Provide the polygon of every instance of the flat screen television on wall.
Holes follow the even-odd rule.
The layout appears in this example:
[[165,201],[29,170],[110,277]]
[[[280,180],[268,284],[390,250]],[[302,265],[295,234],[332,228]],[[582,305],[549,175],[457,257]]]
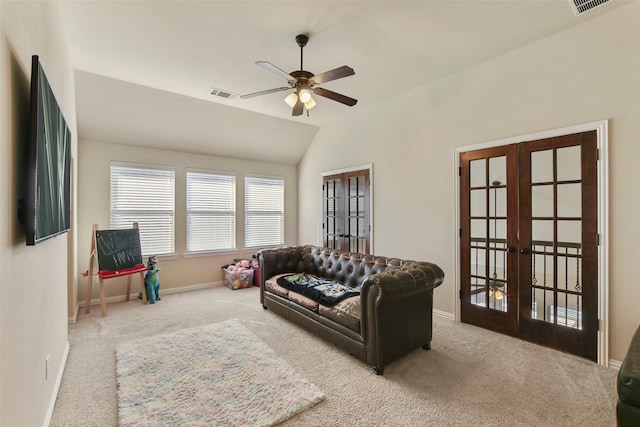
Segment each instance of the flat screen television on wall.
[[26,245],[34,245],[70,230],[70,215],[71,197],[70,193],[71,169],[71,134],[39,60],[38,55],[32,56],[30,114],[29,146],[27,151],[24,204],[24,221],[26,225]]

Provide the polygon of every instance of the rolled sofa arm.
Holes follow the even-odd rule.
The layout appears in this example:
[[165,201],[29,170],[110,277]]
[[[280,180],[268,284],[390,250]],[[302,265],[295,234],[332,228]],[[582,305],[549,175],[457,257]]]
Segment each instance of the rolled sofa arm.
[[257,252],[259,265],[261,270],[260,285],[263,289],[265,280],[278,274],[302,271],[300,270],[303,260],[305,254],[311,252],[311,246],[285,246],[272,249],[263,249]]
[[363,302],[367,300],[369,293],[375,293],[375,300],[392,301],[403,299],[412,298],[420,293],[432,290],[442,284],[444,279],[444,273],[442,269],[435,264],[424,262],[411,262],[411,265],[406,265],[401,269],[391,270],[373,275],[368,278],[363,282],[361,291],[363,295]]
[[[436,286],[428,282],[424,271],[416,269],[412,269],[408,271],[404,270],[392,270],[372,275],[365,280],[362,285],[361,292],[363,299],[367,304],[381,300],[388,302],[400,300],[414,297],[418,294],[432,289]],[[376,296],[372,302],[370,294]]]
[[361,290],[361,320],[362,334],[367,344],[367,360],[378,374],[382,373],[385,365],[391,361],[412,350],[421,347],[426,349],[430,348],[432,332],[433,289],[441,284],[444,278],[444,272],[438,267],[432,264],[421,268],[402,268],[372,275],[363,282]]
[[437,287],[443,283],[445,275],[443,270],[437,265],[432,263],[426,262],[409,261],[403,265],[403,270],[418,269],[422,270],[425,273],[427,281],[427,287],[432,289]]

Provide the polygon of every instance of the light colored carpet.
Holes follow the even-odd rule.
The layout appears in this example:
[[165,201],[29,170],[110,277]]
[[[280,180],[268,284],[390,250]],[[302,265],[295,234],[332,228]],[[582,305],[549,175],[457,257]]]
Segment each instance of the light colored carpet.
[[181,329],[234,319],[245,326],[304,377],[321,389],[326,396],[325,400],[281,424],[287,426],[563,426],[599,427],[615,426],[616,370],[602,367],[586,360],[495,333],[435,316],[432,348],[429,352],[419,349],[387,366],[383,376],[375,375],[371,367],[260,306],[258,287],[231,291],[224,286],[195,291],[163,295],[162,300],[154,305],[143,305],[138,301],[110,303],[107,317],[101,319],[99,308],[87,315],[81,312],[76,323],[69,326],[70,352],[51,423],[52,427],[95,426],[117,426],[117,394],[115,350],[119,343],[146,335],[175,332]]
[[118,345],[116,352],[120,426],[173,426],[196,425],[243,426],[271,426],[279,423],[323,400],[325,395],[315,386],[299,375],[284,361],[245,327],[237,322],[226,321],[133,340]]

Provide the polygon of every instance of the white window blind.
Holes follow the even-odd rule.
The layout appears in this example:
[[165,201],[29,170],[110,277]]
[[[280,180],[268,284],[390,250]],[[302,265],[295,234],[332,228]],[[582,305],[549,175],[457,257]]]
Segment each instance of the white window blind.
[[110,174],[110,223],[111,229],[120,229],[131,228],[134,222],[138,223],[140,231],[141,249],[144,256],[174,253],[174,234],[175,212],[174,208],[175,178],[175,173],[173,169],[150,166],[132,165],[127,165],[112,163]]
[[187,193],[186,197],[187,211],[187,251],[191,252],[204,251],[227,250],[235,248],[235,209],[236,181],[235,176],[229,175],[203,172],[187,171]]
[[245,181],[245,247],[258,247],[280,245],[284,243],[284,179],[279,177],[256,177],[246,176]]

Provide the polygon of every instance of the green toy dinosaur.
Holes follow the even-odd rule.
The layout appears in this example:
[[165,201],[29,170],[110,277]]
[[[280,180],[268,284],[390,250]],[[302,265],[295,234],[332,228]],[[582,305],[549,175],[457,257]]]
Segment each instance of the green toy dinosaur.
[[154,256],[149,257],[147,264],[148,270],[145,275],[145,283],[147,298],[150,304],[154,304],[157,299],[157,301],[161,300],[160,295],[160,281],[157,273],[161,270],[156,268],[157,262],[157,258],[154,254]]

